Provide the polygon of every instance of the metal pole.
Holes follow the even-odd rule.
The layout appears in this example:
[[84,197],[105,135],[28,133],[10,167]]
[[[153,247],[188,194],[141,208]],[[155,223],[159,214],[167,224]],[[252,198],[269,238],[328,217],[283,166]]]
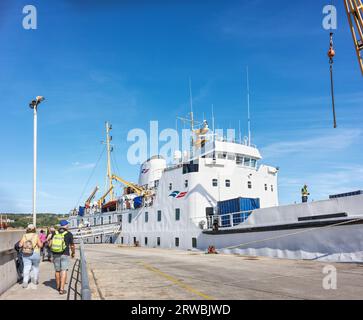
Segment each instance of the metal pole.
[[36,228],[36,185],[37,165],[37,106],[34,106],[34,144],[33,157],[34,155],[33,162],[33,224]]

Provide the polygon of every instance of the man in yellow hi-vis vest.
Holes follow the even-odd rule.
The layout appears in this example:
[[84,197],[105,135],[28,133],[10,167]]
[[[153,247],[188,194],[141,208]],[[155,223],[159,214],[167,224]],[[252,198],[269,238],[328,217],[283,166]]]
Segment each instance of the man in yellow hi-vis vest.
[[308,201],[308,197],[310,194],[308,191],[306,183],[301,190],[302,198],[302,202],[305,203]]

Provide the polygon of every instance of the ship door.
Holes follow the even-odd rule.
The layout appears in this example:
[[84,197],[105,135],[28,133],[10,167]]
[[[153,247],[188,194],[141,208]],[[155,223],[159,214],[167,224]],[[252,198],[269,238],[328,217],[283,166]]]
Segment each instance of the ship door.
[[207,225],[208,229],[212,228],[213,220],[212,222],[213,218],[212,219],[214,212],[214,211],[213,207],[206,207],[205,210],[206,211]]

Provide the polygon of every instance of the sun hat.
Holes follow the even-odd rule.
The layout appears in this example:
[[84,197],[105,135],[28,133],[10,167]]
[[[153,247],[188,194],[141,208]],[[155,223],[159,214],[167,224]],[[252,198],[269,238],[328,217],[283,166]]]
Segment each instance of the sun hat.
[[66,220],[61,220],[60,222],[60,226],[64,227],[62,226],[66,226],[70,223]]

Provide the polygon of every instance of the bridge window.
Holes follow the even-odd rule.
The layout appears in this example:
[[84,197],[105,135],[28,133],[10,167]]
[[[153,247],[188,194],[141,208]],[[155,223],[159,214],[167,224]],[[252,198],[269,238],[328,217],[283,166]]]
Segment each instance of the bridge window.
[[213,179],[212,181],[212,185],[213,187],[217,187],[218,185],[218,179]]
[[161,242],[161,241],[160,237],[157,237],[157,246],[160,246]]
[[256,163],[257,163],[256,159],[251,159],[250,166],[254,168],[256,167]]
[[131,223],[132,219],[132,215],[130,212],[128,215],[128,222]]
[[109,216],[109,224],[111,224],[111,216]]
[[199,170],[199,164],[197,163],[191,163],[193,162],[187,164],[183,164],[183,174],[193,173],[194,172],[198,172]]
[[157,213],[157,221],[159,221],[160,223],[161,219],[161,212],[162,214],[161,210],[158,210]]
[[226,159],[227,157],[227,153],[225,152],[219,152],[218,154],[218,158],[221,159]]
[[192,248],[197,248],[197,238],[192,238]]
[[251,189],[252,187],[252,182],[250,181],[248,181],[248,188]]
[[244,166],[250,166],[250,158],[244,158]]
[[237,156],[233,153],[228,153],[227,157],[229,161],[230,160],[233,160],[234,161],[236,157]]
[[179,247],[179,239],[177,236],[175,239],[175,246],[178,247]]
[[145,223],[149,222],[148,221],[148,212],[145,212]]
[[239,155],[237,155],[236,158],[236,164],[239,165],[243,164],[243,156]]
[[230,187],[231,185],[231,181],[227,179],[226,181],[225,179],[225,183],[226,187]]
[[101,217],[101,225],[103,225],[103,217]]
[[178,221],[180,220],[180,208],[176,208],[175,211],[175,220]]
[[148,244],[148,238],[146,237],[145,236],[144,241],[145,246],[149,245]]

